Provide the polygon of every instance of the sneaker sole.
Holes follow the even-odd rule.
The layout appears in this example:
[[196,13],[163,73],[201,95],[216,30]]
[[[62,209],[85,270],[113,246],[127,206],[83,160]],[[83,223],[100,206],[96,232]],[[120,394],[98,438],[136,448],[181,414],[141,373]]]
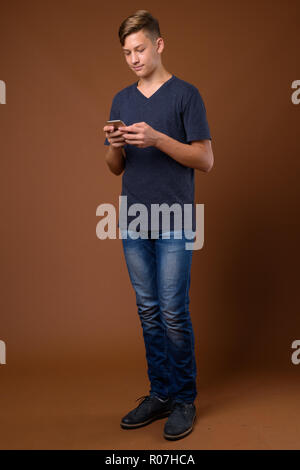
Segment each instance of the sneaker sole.
[[167,440],[175,440],[180,439],[184,437],[190,433],[193,429],[196,418],[196,414],[193,419],[192,426],[185,431],[184,432],[177,435],[168,434],[164,432],[163,435]]
[[120,424],[122,428],[127,429],[132,429],[141,427],[145,426],[158,419],[161,419],[166,417],[170,415],[171,411],[171,410],[165,412],[155,416],[143,422],[131,424],[123,423],[122,420]]

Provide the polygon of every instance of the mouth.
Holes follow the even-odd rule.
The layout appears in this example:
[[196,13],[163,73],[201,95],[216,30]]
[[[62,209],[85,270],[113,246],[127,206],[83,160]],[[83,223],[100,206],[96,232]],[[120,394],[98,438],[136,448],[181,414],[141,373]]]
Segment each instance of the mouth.
[[137,67],[133,67],[134,70],[140,70],[143,66],[144,65]]

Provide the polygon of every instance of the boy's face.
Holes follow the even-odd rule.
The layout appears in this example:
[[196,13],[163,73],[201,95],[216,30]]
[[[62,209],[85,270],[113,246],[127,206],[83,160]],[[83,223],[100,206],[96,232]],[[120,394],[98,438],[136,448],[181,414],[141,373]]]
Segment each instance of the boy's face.
[[123,48],[124,55],[128,65],[139,77],[146,76],[156,68],[160,64],[161,58],[161,53],[163,49],[163,38],[157,38],[154,44],[144,33],[143,30],[127,35]]

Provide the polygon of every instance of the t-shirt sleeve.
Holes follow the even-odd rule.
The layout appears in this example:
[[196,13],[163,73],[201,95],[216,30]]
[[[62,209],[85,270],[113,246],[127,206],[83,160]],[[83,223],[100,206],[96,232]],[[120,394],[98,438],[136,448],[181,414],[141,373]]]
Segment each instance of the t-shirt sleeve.
[[[115,95],[112,101],[111,107],[109,120],[115,120],[120,119],[120,112],[117,99],[117,96]],[[106,138],[104,142],[104,145],[110,145],[110,144],[107,138]]]
[[183,122],[186,134],[186,139],[188,143],[192,141],[208,139],[212,140],[208,123],[207,121],[205,104],[197,88],[193,86],[192,92],[188,96],[185,101],[183,108]]

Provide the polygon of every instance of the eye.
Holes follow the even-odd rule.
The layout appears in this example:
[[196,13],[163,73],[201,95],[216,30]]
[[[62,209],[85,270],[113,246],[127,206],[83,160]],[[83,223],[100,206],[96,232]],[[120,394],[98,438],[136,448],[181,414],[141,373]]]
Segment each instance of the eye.
[[[146,48],[139,50],[136,51],[140,53],[144,51],[145,49]],[[130,53],[126,52],[124,52],[124,55],[130,55]]]

